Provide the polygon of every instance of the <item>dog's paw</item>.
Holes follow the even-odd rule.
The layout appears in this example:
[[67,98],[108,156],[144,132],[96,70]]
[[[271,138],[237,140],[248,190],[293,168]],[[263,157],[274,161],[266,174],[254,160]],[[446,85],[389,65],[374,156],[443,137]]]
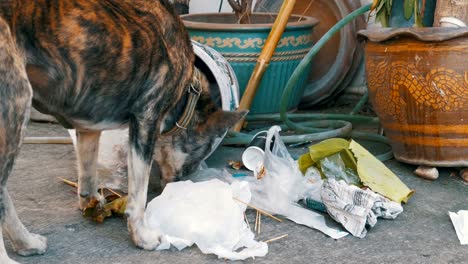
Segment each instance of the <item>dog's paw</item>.
[[129,223],[129,231],[132,239],[135,245],[140,248],[147,250],[154,250],[160,245],[161,241],[161,235],[159,231],[150,228],[145,225],[142,221],[139,221],[135,223]]
[[40,254],[44,254],[47,248],[47,238],[38,234],[30,233],[28,238],[18,243],[14,243],[15,245],[15,249],[17,253],[18,254],[22,256],[27,256]]
[[80,209],[84,211],[85,210],[89,208],[91,208],[102,207],[106,202],[105,198],[101,195],[98,193],[96,193],[91,195],[87,194],[80,194],[79,197],[79,205]]

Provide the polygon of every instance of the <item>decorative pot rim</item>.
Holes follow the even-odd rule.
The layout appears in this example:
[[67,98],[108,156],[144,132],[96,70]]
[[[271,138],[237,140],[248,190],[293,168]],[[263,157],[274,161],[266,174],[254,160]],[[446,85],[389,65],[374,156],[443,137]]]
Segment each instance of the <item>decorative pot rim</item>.
[[460,28],[434,27],[424,27],[422,28],[377,28],[373,29],[361,30],[358,33],[358,37],[361,41],[364,40],[368,40],[374,42],[382,42],[396,38],[401,37],[407,37],[426,42],[440,42],[462,37],[468,37],[468,27]]
[[[186,20],[195,17],[208,17],[231,16],[235,16],[235,13],[197,13],[195,14],[189,14],[180,16],[184,24],[188,28],[193,29],[212,30],[235,31],[241,30],[246,31],[270,30],[274,23],[245,24],[220,23],[201,22]],[[319,23],[319,22],[316,18],[307,16],[297,15],[292,14],[290,18],[296,18],[301,21],[288,22],[287,27],[289,29],[300,29],[304,28],[313,27]],[[256,16],[269,17],[278,15],[275,13],[252,13],[252,16]]]

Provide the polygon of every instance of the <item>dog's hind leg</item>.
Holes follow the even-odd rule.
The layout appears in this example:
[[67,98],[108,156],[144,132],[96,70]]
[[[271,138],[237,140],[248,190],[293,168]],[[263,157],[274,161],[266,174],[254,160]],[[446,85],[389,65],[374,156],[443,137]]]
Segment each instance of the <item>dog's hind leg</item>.
[[[11,35],[8,25],[0,17],[0,219],[2,226],[0,229],[0,234],[4,231],[10,238],[14,248],[19,254],[26,255],[45,252],[46,247],[46,238],[29,232],[19,220],[12,202],[8,193],[6,184],[13,167],[14,162],[19,150],[24,127],[28,119],[31,105],[32,90],[26,74],[25,66],[25,62],[18,51]],[[0,263],[14,263],[7,256],[3,243],[0,243]]]
[[98,193],[98,179],[96,173],[96,169],[99,146],[99,142],[101,131],[88,131],[76,130],[77,138],[77,149],[78,171],[78,190],[80,205],[79,203],[81,209],[85,209],[89,206],[94,206],[93,204],[97,202],[102,206],[104,202],[104,198]]

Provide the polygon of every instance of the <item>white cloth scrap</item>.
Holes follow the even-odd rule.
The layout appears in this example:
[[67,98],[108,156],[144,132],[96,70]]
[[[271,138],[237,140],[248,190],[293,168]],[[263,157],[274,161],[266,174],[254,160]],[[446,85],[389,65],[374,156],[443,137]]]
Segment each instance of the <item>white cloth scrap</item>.
[[468,245],[468,210],[461,210],[457,213],[449,212],[449,215],[454,226],[457,235],[460,241],[461,245]]
[[380,217],[387,219],[395,219],[403,210],[402,206],[398,203],[391,201],[376,193],[370,190],[363,190],[353,185],[349,185],[342,180],[338,181],[330,179],[324,182],[321,194],[322,201],[326,207],[327,211],[332,218],[343,225],[344,228],[354,236],[362,238],[366,236],[367,232],[365,225],[372,227],[377,223],[377,218]]

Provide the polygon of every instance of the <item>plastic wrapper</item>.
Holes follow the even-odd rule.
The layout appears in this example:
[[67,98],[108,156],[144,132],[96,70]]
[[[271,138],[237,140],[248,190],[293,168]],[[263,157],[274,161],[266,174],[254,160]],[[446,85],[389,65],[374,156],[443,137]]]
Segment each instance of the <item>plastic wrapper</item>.
[[[279,133],[280,129],[277,125],[269,129],[266,143],[264,159],[265,175],[261,180],[254,181],[251,185],[252,195],[252,204],[273,214],[282,215],[299,224],[311,227],[320,231],[335,239],[346,236],[349,233],[327,226],[323,215],[317,213],[301,207],[297,202],[305,198],[309,194],[320,190],[321,181],[314,181],[313,178],[304,177],[297,164],[290,155],[281,139]],[[269,148],[274,136],[275,138],[273,149]]]
[[220,258],[224,258],[232,260],[242,260],[248,258],[265,256],[268,251],[267,243],[255,241],[253,233],[244,221],[244,213],[247,206],[233,199],[236,198],[246,203],[250,202],[251,195],[248,183],[243,181],[234,182],[230,185],[217,179],[196,183],[189,181],[178,182],[168,184],[161,195],[153,199],[148,205],[145,213],[147,222],[150,228],[160,231],[163,235],[162,244],[156,249],[160,250],[169,249],[172,244],[179,250],[196,244],[204,254],[215,254]]
[[323,173],[328,179],[343,180],[347,183],[355,185],[360,185],[360,180],[357,174],[353,169],[346,166],[343,161],[339,153],[329,156],[324,158],[320,160],[320,167]]

